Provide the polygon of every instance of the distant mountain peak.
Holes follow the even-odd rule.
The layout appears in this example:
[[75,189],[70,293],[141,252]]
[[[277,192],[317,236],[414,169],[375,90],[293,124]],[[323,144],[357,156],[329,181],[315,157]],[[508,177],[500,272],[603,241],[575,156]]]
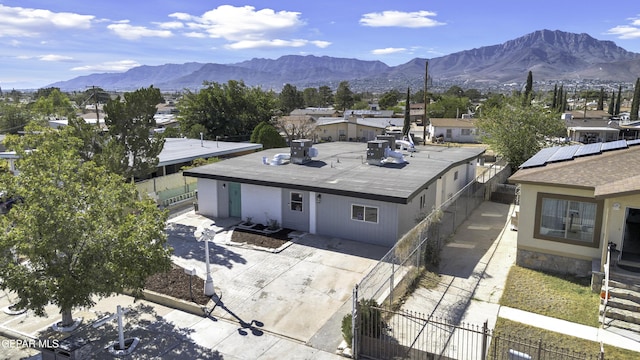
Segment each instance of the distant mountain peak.
[[[135,67],[124,73],[93,74],[51,84],[47,87],[58,87],[64,90],[78,90],[94,85],[110,90],[132,90],[153,85],[165,91],[201,88],[204,81],[224,83],[230,80],[243,80],[247,85],[279,90],[286,82],[301,89],[326,85],[335,88],[340,81],[349,81],[353,91],[386,91],[392,88],[399,89],[410,87],[421,88],[424,81],[424,67],[426,59],[415,58],[404,64],[391,67],[380,61],[310,55],[286,55],[276,59],[257,58],[233,64],[209,64],[193,63]],[[479,88],[505,83],[525,82],[528,71],[534,71],[534,80],[556,80],[595,79],[613,81],[633,81],[640,72],[640,54],[629,52],[610,41],[598,40],[585,33],[576,34],[557,30],[544,29],[535,31],[504,43],[462,51],[429,60],[429,76],[434,79]]]

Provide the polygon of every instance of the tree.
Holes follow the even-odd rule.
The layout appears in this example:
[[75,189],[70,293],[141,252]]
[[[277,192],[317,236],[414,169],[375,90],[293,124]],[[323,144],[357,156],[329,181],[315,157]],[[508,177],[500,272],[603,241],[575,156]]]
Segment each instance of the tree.
[[205,87],[197,92],[187,91],[177,106],[179,112],[178,119],[182,133],[191,138],[199,138],[202,131],[205,139],[214,139],[218,137],[226,137],[241,140],[247,140],[255,126],[262,121],[270,121],[277,106],[277,96],[272,92],[266,92],[258,88],[249,88],[241,81],[230,80],[225,85],[213,82],[204,82]]
[[403,127],[402,134],[408,136],[410,131],[411,126],[410,109],[410,89],[409,86],[407,89],[407,93],[405,105],[404,118],[404,122]]
[[263,122],[258,125],[254,130],[251,137],[252,137],[254,143],[259,143],[263,145],[263,149],[277,148],[286,147],[287,145],[285,140],[276,129],[275,127],[270,124]]
[[460,87],[456,85],[452,85],[444,94],[446,95],[458,97],[463,97],[464,95],[464,90]]
[[622,97],[621,99],[622,88],[622,85],[619,85],[619,86],[616,103],[615,104],[614,115],[618,115],[620,114],[621,106]]
[[434,102],[429,104],[428,113],[430,118],[459,118],[461,113],[466,113],[471,105],[467,97],[459,97],[451,95],[443,95]]
[[335,101],[338,109],[343,111],[351,107],[355,103],[354,96],[353,92],[349,89],[349,82],[345,81],[340,82],[335,95]]
[[123,182],[121,177],[94,163],[82,161],[77,150],[83,141],[74,137],[68,129],[29,128],[30,132],[23,137],[11,136],[7,137],[7,145],[18,153],[20,159],[16,165],[20,172],[18,176],[0,175],[4,187],[11,193],[20,195],[22,202],[13,206],[7,214],[0,217],[0,225],[3,235],[0,240],[0,288],[15,292],[18,297],[17,307],[32,310],[39,316],[45,315],[45,306],[51,303],[59,307],[62,317],[61,326],[68,326],[73,323],[72,312],[74,308],[94,305],[95,296],[104,297],[130,289],[137,295],[150,275],[170,269],[170,250],[166,246],[165,222],[168,212],[158,209],[152,199],[140,199],[134,184]]
[[614,115],[615,107],[615,91],[613,91],[608,106],[608,114],[613,115]]
[[154,117],[157,110],[156,105],[162,102],[162,97],[159,89],[151,86],[147,88],[142,88],[130,93],[125,93],[122,100],[119,95],[116,99],[109,101],[104,107],[105,115],[105,123],[109,130],[109,147],[114,150],[115,161],[110,163],[116,167],[111,170],[122,175],[126,178],[143,178],[155,171],[158,163],[158,157],[164,146],[164,138],[158,134],[151,135],[156,125]]
[[390,109],[396,106],[397,106],[398,102],[400,98],[400,92],[394,89],[384,93],[379,99],[378,101],[378,105],[379,105],[381,109]]
[[302,94],[304,102],[304,106],[307,107],[317,107],[321,106],[321,101],[320,94],[317,88],[305,88]]
[[557,109],[558,88],[558,87],[556,83],[554,86],[552,103],[551,108],[555,110],[556,109]]
[[46,96],[40,96],[32,106],[34,112],[46,118],[51,117],[60,118],[64,117],[68,118],[75,117],[75,110],[68,97],[57,88],[50,88],[50,91],[46,92]]
[[532,96],[533,82],[532,71],[529,71],[528,74],[525,89],[523,96],[523,104],[527,105],[531,105]]
[[333,106],[334,102],[334,95],[330,87],[328,86],[321,86],[318,88],[319,92],[320,102],[319,106]]
[[25,107],[18,103],[0,102],[0,133],[7,133],[16,134],[20,131],[22,131],[27,124],[32,119],[30,112]]
[[550,136],[561,136],[566,129],[557,112],[549,112],[539,106],[524,106],[518,98],[514,97],[503,106],[484,109],[482,115],[477,121],[476,125],[482,135],[483,141],[491,146],[493,150],[502,155],[510,162],[512,168],[517,169],[522,163],[535,154],[545,145],[545,139]]
[[639,113],[640,109],[640,76],[636,81],[634,89],[634,92],[631,105],[630,114],[630,120],[638,120]]
[[598,98],[597,109],[595,110],[599,110],[602,111],[604,108],[604,101],[605,95],[604,88],[601,87],[600,90]]
[[292,85],[287,83],[283,88],[281,92],[278,97],[280,105],[280,109],[284,114],[288,115],[294,110],[300,108],[304,105],[304,101],[303,94],[298,91],[296,87]]

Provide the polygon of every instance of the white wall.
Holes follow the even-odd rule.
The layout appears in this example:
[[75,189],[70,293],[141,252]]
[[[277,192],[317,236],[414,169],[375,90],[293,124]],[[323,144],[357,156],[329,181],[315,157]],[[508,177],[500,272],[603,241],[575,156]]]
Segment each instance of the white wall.
[[218,200],[217,181],[209,179],[204,179],[198,178],[198,213],[199,213],[205,216],[216,217],[221,216],[218,213]]
[[275,220],[282,224],[282,189],[278,188],[246,184],[241,184],[241,194],[242,220],[251,217],[253,222],[264,224],[266,225],[268,219]]

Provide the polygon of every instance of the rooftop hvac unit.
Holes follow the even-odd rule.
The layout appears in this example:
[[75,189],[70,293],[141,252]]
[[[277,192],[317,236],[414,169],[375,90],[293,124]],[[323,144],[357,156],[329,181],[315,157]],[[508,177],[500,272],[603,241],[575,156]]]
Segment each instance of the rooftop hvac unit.
[[396,137],[393,135],[377,135],[376,138],[376,140],[385,140],[389,142],[389,148],[393,150],[397,149],[396,148]]
[[307,139],[302,139],[298,140],[294,140],[291,142],[290,153],[290,162],[294,164],[303,164],[310,161],[312,156],[317,156],[317,152],[312,148],[312,141]]
[[367,163],[371,165],[382,165],[386,157],[385,151],[389,146],[389,142],[386,140],[373,140],[367,142]]

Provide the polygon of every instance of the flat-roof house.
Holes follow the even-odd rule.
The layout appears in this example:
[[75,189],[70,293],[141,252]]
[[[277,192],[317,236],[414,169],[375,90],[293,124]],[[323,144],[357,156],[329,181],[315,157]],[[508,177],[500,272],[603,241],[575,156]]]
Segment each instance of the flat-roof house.
[[249,217],[256,223],[268,224],[275,221],[283,227],[311,233],[391,246],[406,232],[415,226],[416,220],[432,211],[475,178],[477,161],[485,149],[477,148],[424,146],[412,155],[393,150],[392,135],[363,143],[336,142],[313,144],[308,140],[293,140],[291,148],[270,149],[187,170],[182,175],[198,178],[198,211],[205,216],[224,218],[232,217],[244,220]]
[[529,159],[510,177],[509,181],[520,185],[520,206],[518,220],[517,253],[517,264],[526,267],[586,276],[594,272],[602,272],[606,259],[608,243],[614,243],[619,253],[614,254],[619,265],[640,266],[640,145],[640,140],[618,140],[611,142],[545,148]]
[[427,131],[427,141],[436,142],[444,141],[448,142],[469,143],[474,143],[478,142],[477,129],[473,119],[443,118],[431,118]]

